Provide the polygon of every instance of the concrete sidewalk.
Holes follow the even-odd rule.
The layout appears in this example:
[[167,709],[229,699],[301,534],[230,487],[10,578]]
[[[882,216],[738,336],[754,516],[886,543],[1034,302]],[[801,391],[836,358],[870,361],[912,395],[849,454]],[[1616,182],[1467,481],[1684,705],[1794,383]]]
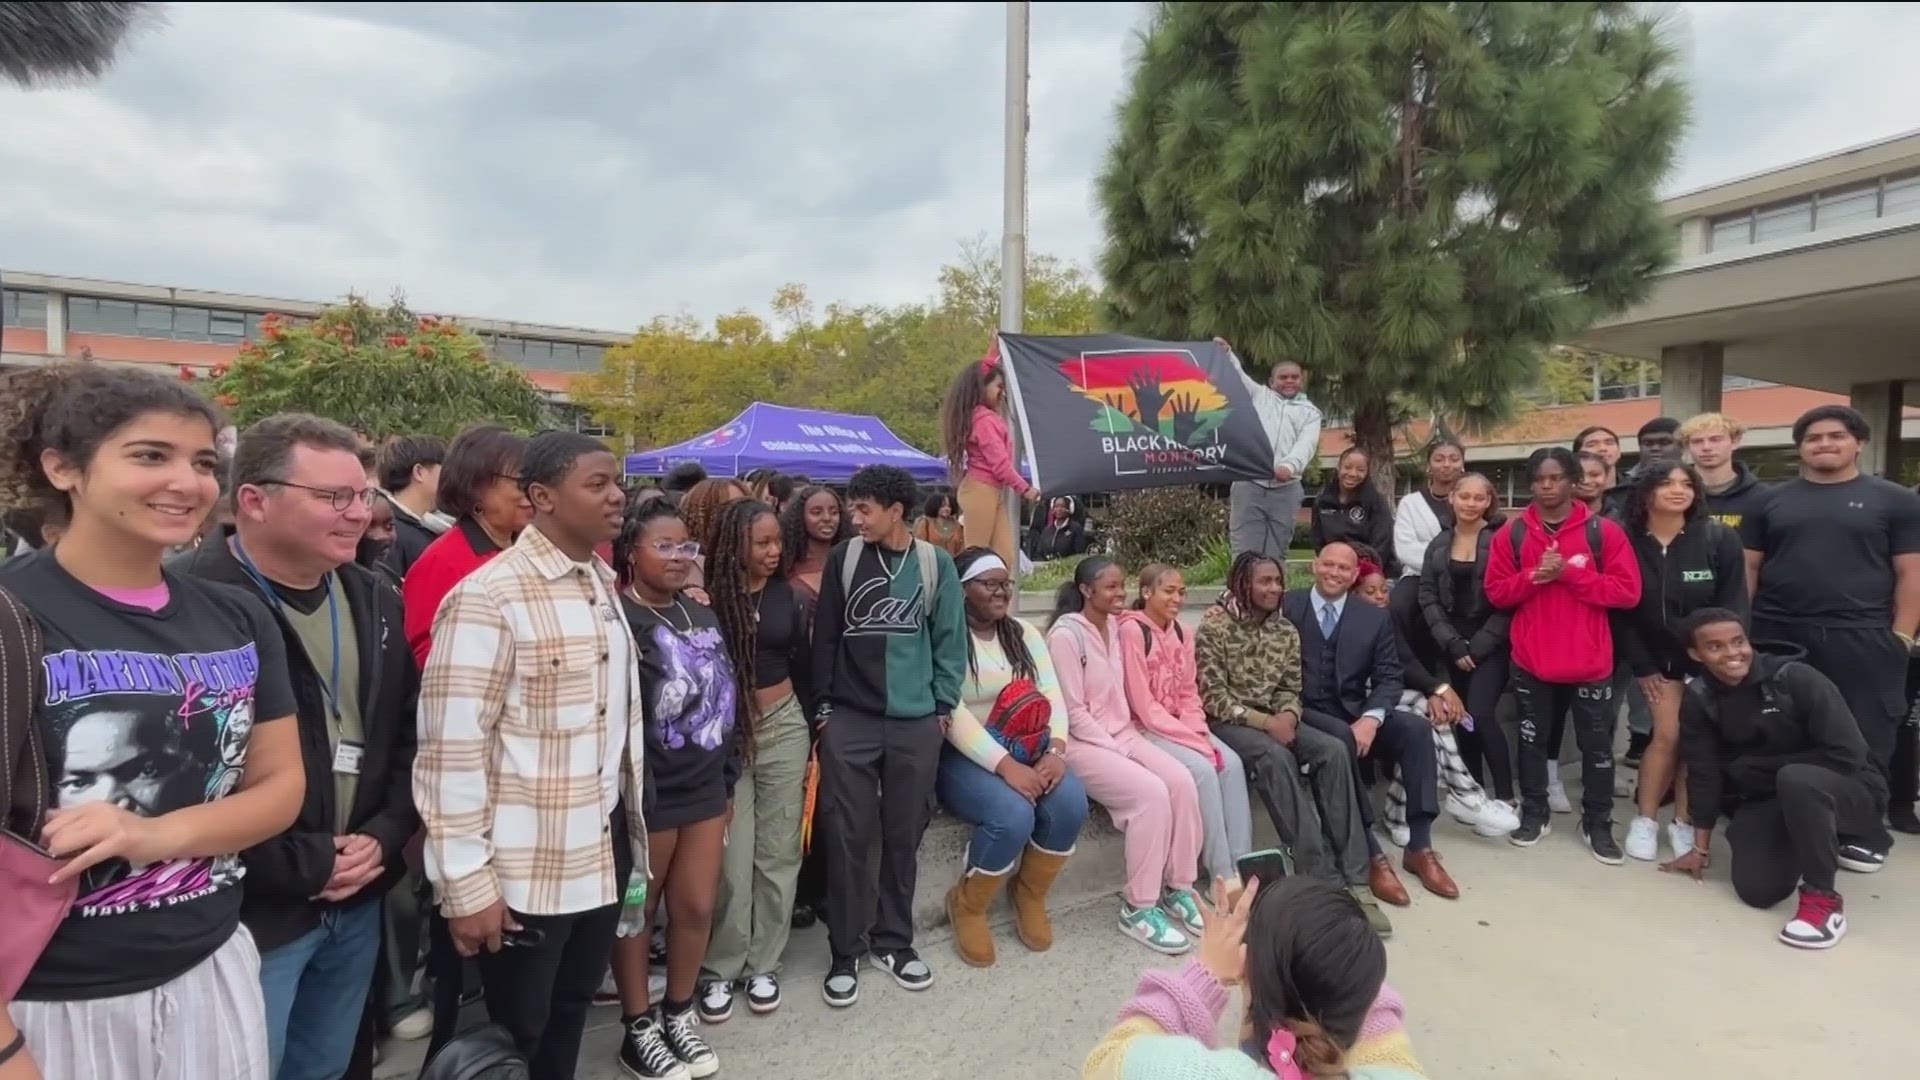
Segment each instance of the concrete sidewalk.
[[[1447,819],[1437,826],[1436,841],[1464,892],[1455,903],[1417,894],[1412,908],[1391,910],[1390,979],[1406,996],[1413,1042],[1432,1077],[1524,1080],[1913,1075],[1912,1030],[1920,956],[1920,846],[1904,844],[1878,876],[1841,875],[1852,933],[1831,953],[1798,952],[1773,940],[1792,903],[1763,913],[1742,907],[1727,884],[1724,842],[1707,884],[1672,878],[1641,862],[1613,868],[1596,863],[1575,839],[1572,816],[1555,816],[1553,834],[1531,851],[1476,837]],[[771,1017],[752,1017],[741,1003],[731,1022],[703,1030],[722,1058],[721,1076],[769,1080],[978,1080],[982,1077],[1069,1078],[1108,1027],[1143,966],[1178,963],[1154,956],[1115,931],[1116,901],[1102,900],[1059,914],[1056,946],[1049,954],[1030,954],[1002,929],[997,967],[967,969],[954,956],[943,931],[921,942],[937,981],[926,993],[910,994],[869,968],[863,972],[860,1004],[848,1011],[828,1010],[818,992],[827,962],[824,930],[798,932],[787,958],[784,1007]],[[597,1011],[583,1051],[580,1080],[616,1079],[617,1016]],[[423,1043],[389,1045],[382,1080],[414,1077]]]

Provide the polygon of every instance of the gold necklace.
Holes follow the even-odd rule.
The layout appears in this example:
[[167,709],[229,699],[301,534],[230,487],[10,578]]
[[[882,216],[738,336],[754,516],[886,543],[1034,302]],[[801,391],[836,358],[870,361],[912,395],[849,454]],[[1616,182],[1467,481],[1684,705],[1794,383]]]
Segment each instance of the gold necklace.
[[665,616],[666,608],[654,606],[640,597],[636,589],[630,586],[627,593],[636,604],[653,616],[669,629],[684,636],[692,635],[693,621],[690,613],[686,609],[677,595],[673,599],[673,609],[677,610],[686,623],[684,629],[676,625]]

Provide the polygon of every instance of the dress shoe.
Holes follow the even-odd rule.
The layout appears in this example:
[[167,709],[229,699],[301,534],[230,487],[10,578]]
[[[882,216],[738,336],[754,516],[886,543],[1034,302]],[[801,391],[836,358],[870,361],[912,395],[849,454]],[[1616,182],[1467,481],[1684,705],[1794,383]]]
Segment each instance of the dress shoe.
[[1408,906],[1411,902],[1410,895],[1398,877],[1386,855],[1378,854],[1371,857],[1368,874],[1368,888],[1379,901],[1394,906]]
[[1445,899],[1458,899],[1459,889],[1444,867],[1441,859],[1432,848],[1417,850],[1409,850],[1404,854],[1402,868],[1416,876],[1426,890]]

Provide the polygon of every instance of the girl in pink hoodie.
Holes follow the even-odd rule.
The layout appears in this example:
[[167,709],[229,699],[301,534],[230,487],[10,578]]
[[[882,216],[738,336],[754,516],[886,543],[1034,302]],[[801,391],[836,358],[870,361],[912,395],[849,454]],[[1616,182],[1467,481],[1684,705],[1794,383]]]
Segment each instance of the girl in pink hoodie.
[[1193,636],[1178,620],[1187,593],[1180,570],[1164,564],[1151,564],[1140,572],[1138,594],[1131,608],[1119,616],[1125,694],[1132,720],[1150,742],[1182,765],[1194,780],[1204,829],[1202,859],[1209,877],[1237,882],[1237,859],[1252,851],[1252,822],[1243,764],[1235,751],[1209,732],[1198,691]]
[[1133,725],[1123,684],[1125,675],[1118,621],[1127,601],[1124,574],[1111,560],[1096,556],[1081,561],[1072,580],[1061,586],[1046,642],[1069,718],[1067,763],[1093,800],[1105,807],[1125,836],[1127,875],[1119,929],[1152,949],[1172,956],[1186,952],[1203,926],[1198,900],[1193,891],[1204,830],[1194,781],[1184,766],[1152,743]]

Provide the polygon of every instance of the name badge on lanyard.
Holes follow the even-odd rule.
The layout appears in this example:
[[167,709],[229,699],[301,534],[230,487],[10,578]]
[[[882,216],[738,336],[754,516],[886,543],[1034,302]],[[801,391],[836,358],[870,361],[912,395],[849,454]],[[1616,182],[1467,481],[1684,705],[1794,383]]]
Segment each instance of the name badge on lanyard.
[[[337,728],[341,721],[341,711],[335,694],[341,681],[340,638],[339,616],[333,586],[333,575],[330,571],[323,579],[328,610],[331,646],[330,660],[331,678],[321,676],[316,667],[315,675],[330,716]],[[235,535],[231,540],[231,548],[244,569],[276,612],[285,617],[285,606],[277,592],[254,564]],[[357,775],[362,746],[341,741],[341,752],[336,753],[334,771]],[[354,746],[351,769],[341,768],[342,754],[349,745]]]
[[341,740],[336,747],[332,770],[335,774],[355,776],[360,774],[364,748],[362,744],[345,740]]

